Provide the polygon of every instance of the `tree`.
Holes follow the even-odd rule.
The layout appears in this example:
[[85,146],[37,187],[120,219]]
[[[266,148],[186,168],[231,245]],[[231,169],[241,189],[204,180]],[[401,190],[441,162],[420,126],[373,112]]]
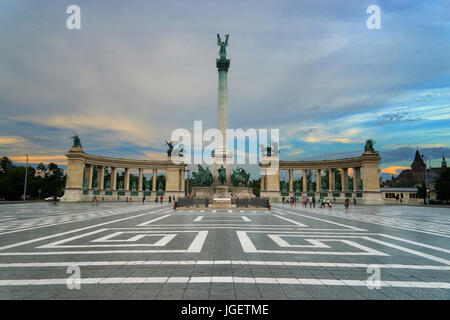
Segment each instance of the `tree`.
[[4,156],[0,160],[0,174],[2,175],[7,174],[8,170],[12,168],[13,167],[12,162],[9,158]]
[[448,205],[448,202],[450,198],[450,170],[448,167],[446,170],[442,172],[440,176],[436,179],[435,184],[435,189],[437,193],[437,198],[440,200],[445,201]]
[[[37,166],[39,170],[45,173],[43,176],[36,176],[36,170],[30,166],[28,167],[27,182],[27,197],[35,198],[39,198],[39,189],[41,197],[62,196],[64,192],[66,178],[64,175],[63,170],[53,163],[50,163],[47,168],[43,163]],[[0,199],[11,200],[21,200],[23,195],[26,167],[24,166],[15,167],[7,157],[3,157],[1,160],[0,185]]]
[[260,196],[261,186],[261,179],[255,179],[250,181],[250,189],[251,187],[254,195],[259,197]]
[[424,203],[426,203],[427,194],[427,190],[425,182],[424,181],[420,184],[422,185],[417,186],[417,191],[418,189],[417,196],[419,198],[420,198],[424,199]]

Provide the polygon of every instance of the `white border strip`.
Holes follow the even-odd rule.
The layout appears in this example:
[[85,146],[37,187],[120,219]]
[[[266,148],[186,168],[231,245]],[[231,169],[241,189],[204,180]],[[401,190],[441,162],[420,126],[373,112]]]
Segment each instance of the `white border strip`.
[[76,265],[80,267],[89,266],[112,266],[135,265],[216,265],[257,265],[270,266],[293,267],[326,267],[349,268],[361,268],[365,269],[369,267],[388,269],[401,269],[424,270],[429,270],[450,271],[450,266],[426,265],[414,265],[392,264],[375,264],[353,263],[310,262],[286,261],[255,261],[233,260],[174,260],[170,261],[154,260],[125,260],[123,261],[80,261],[66,262],[38,262],[16,263],[0,263],[0,268],[32,268],[65,267]]
[[[84,278],[80,279],[80,284],[84,285],[91,284],[116,284],[139,283],[237,283],[245,284],[249,283],[264,284],[305,285],[334,286],[356,286],[369,288],[369,284],[367,280],[350,280],[322,279],[300,278],[266,278],[260,277],[256,278],[250,277],[212,276],[210,277],[121,277],[99,278]],[[450,283],[446,282],[421,282],[399,281],[380,281],[380,287],[422,288],[435,289],[450,289]],[[22,279],[0,280],[0,286],[31,286],[54,285],[66,285],[70,279],[65,278],[61,279]]]

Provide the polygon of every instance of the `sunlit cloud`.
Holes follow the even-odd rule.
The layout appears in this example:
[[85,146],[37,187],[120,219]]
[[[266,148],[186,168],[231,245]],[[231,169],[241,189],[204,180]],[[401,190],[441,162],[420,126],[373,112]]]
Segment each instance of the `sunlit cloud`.
[[[42,163],[45,164],[54,163],[58,165],[67,165],[67,157],[63,155],[58,155],[56,156],[29,156],[28,158],[28,163],[31,164],[38,164]],[[14,156],[9,158],[16,163],[25,164],[27,161],[27,157],[25,156]]]
[[26,140],[20,137],[14,136],[0,136],[0,146],[8,145],[12,145],[23,144]]
[[410,167],[394,166],[389,166],[391,167],[387,167],[380,170],[382,171],[380,172],[388,174],[397,175],[403,170],[408,169],[410,169]]

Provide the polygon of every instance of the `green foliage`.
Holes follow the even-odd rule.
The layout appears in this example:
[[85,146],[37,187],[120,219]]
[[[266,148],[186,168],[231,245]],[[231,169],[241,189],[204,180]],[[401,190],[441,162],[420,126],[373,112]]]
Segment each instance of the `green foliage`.
[[[38,199],[40,189],[40,199],[56,195],[61,197],[64,193],[64,190],[66,178],[63,173],[63,170],[53,163],[50,163],[47,167],[41,163],[38,167],[40,174],[36,176],[36,169],[30,166],[28,167],[27,180],[27,197]],[[13,166],[11,162],[6,156],[1,159],[0,188],[0,199],[11,200],[21,200],[23,195],[25,178],[26,166]]]
[[9,158],[5,157],[2,157],[0,160],[0,175],[3,175],[7,173],[9,169],[11,169],[13,167],[12,162]]
[[261,186],[261,179],[257,179],[259,180],[254,180],[250,181],[250,187],[252,188],[254,196],[260,196]]
[[160,183],[162,185],[164,192],[166,188],[166,176],[164,175],[159,175],[161,176],[157,176],[157,181],[156,179],[157,184],[156,184],[157,186],[158,192],[159,190]]
[[441,173],[440,177],[436,179],[435,184],[435,189],[437,193],[437,198],[440,200],[448,202],[450,198],[450,170],[448,167],[446,170]]
[[423,180],[422,184],[417,187],[418,192],[417,193],[417,197],[423,199],[424,199],[424,204],[427,196],[426,187],[426,185],[424,181]]
[[[416,181],[409,180],[405,180],[401,179],[403,180],[399,180],[392,183],[391,184],[390,186],[393,187],[414,187],[418,184],[417,183]],[[424,185],[424,182],[423,183]]]

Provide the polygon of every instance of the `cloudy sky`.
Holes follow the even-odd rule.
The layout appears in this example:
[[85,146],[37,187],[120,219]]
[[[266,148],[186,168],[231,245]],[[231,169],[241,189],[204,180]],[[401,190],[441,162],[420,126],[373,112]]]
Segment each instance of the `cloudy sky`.
[[[1,0],[0,6],[0,154],[22,163],[26,152],[31,155],[31,163],[66,163],[64,155],[71,146],[70,136],[77,132],[86,152],[99,155],[144,159],[155,158],[165,150],[164,142],[177,127],[193,130],[193,120],[202,120],[205,127],[215,127],[217,112],[217,70],[214,63],[218,55],[216,34],[230,33],[228,52],[231,63],[229,74],[229,128],[280,128],[281,160],[328,159],[360,155],[366,139],[373,138],[382,157],[383,172],[394,173],[410,165],[417,147],[432,160],[433,166],[439,165],[443,154],[450,158],[450,1],[379,0],[251,1],[174,1],[123,1]],[[381,30],[370,30],[366,27],[367,7],[375,3],[381,7]],[[71,3],[81,7],[81,30],[68,30],[66,9]]]

